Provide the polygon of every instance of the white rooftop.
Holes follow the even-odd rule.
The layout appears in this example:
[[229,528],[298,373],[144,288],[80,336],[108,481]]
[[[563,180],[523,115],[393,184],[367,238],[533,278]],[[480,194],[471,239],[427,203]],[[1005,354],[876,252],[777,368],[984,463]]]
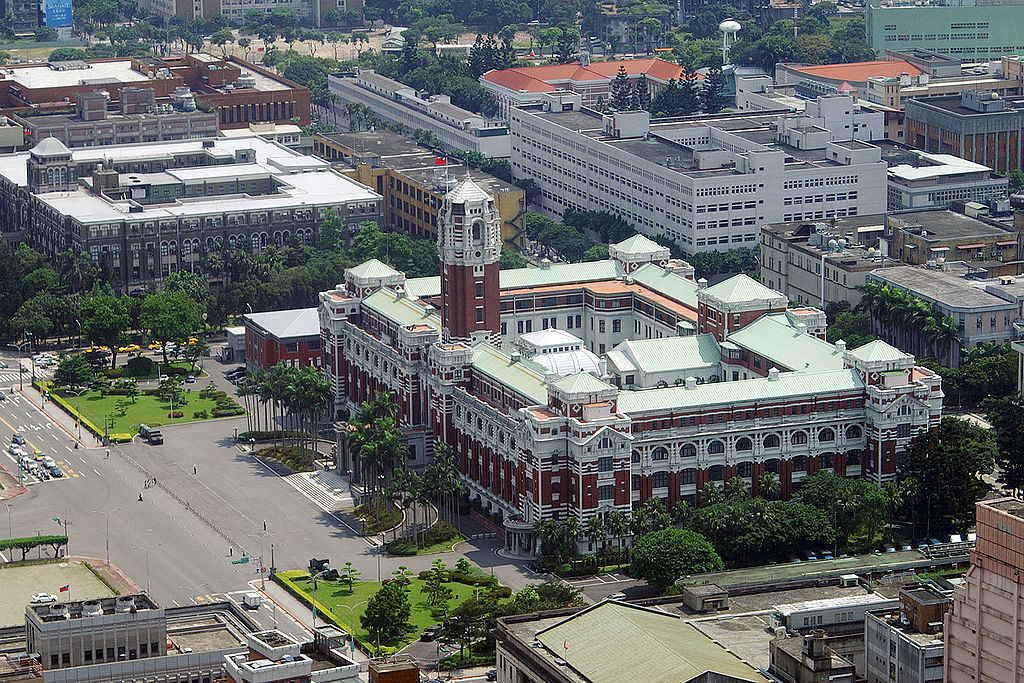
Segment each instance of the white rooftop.
[[5,79],[15,81],[26,88],[33,89],[76,86],[84,84],[95,84],[100,87],[104,83],[127,83],[149,81],[150,77],[132,69],[130,59],[119,60],[89,63],[89,68],[60,71],[52,69],[48,64],[25,66],[4,66],[5,70],[13,70],[14,74],[5,74]]
[[974,172],[992,172],[991,168],[953,155],[918,152],[918,156],[928,164],[917,167],[906,164],[899,164],[888,169],[888,176],[908,181],[928,179]]
[[303,337],[320,336],[320,327],[318,311],[315,307],[306,308],[264,312],[248,314],[244,316],[245,322],[261,329],[280,340]]

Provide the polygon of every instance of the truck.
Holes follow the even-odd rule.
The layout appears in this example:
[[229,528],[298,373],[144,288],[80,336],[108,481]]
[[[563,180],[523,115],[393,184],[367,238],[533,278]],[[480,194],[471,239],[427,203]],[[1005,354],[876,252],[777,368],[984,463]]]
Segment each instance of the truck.
[[257,610],[261,605],[261,594],[254,592],[248,592],[243,597],[243,606],[248,609]]
[[149,444],[154,445],[158,445],[163,443],[162,433],[157,429],[149,426],[144,423],[139,425],[139,436],[148,441]]

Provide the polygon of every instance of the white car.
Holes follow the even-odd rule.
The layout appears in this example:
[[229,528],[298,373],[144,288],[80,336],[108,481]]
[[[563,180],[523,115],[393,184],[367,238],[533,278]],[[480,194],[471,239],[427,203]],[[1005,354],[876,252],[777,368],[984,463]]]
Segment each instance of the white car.
[[163,374],[159,376],[159,380],[160,382],[164,382],[168,380],[169,379],[168,375],[164,374]]
[[22,450],[21,446],[15,443],[11,443],[8,448],[9,453],[17,457],[24,455],[24,451]]
[[51,603],[58,602],[59,598],[55,595],[43,592],[45,593],[40,593],[34,594],[31,598],[31,603]]
[[57,463],[53,458],[49,456],[45,456],[42,461],[44,466],[47,468],[52,468],[57,467]]

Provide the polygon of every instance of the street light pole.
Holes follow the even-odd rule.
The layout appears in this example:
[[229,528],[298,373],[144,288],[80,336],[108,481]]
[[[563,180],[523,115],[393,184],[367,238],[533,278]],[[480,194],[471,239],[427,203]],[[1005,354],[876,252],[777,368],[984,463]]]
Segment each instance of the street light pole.
[[347,605],[336,605],[350,610],[350,655],[354,656],[354,640],[355,636],[354,621],[354,609],[361,605],[367,604],[367,599],[351,606]]
[[9,540],[13,542],[13,534],[12,519],[11,515],[12,515],[13,506],[9,503],[5,503],[6,508],[8,513],[9,531]]

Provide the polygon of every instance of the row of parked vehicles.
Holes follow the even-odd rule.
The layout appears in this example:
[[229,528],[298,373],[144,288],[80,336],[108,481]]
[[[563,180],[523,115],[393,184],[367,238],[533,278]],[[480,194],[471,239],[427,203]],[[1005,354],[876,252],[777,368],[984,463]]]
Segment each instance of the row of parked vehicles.
[[21,470],[30,473],[42,482],[51,478],[62,478],[64,473],[53,458],[38,450],[33,450],[31,454],[27,452],[27,445],[23,437],[15,432],[8,447],[8,452],[17,459]]

